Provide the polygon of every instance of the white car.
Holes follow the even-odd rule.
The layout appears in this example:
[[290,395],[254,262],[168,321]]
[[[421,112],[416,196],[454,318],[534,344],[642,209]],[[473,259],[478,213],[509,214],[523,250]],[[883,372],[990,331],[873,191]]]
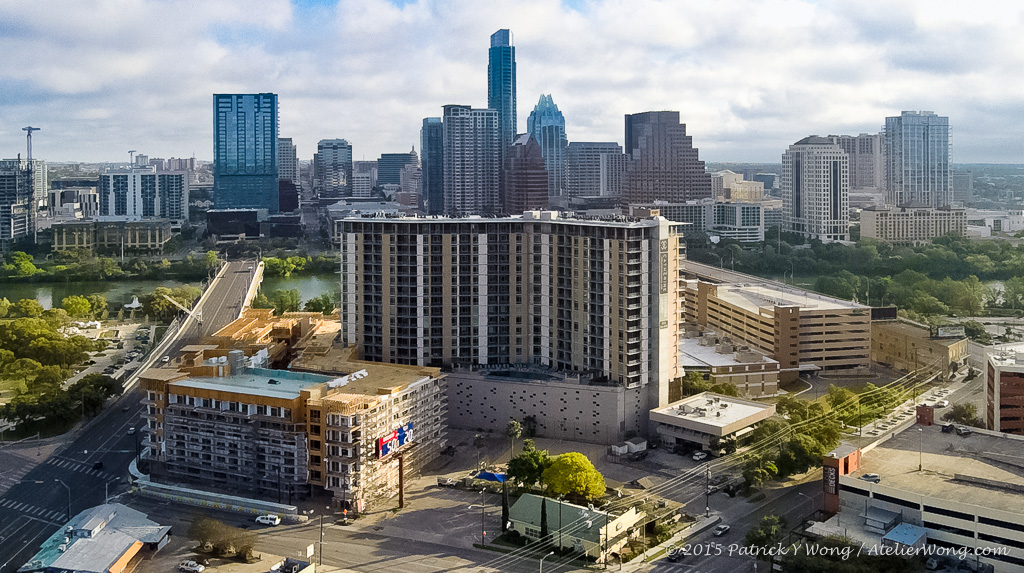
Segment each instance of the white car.
[[698,451],[693,454],[693,460],[696,461],[701,461],[707,458],[708,454],[702,451]]
[[178,571],[186,573],[202,573],[206,568],[205,566],[194,561],[189,560],[181,562],[178,567]]
[[259,524],[276,526],[280,524],[281,520],[280,516],[272,514],[258,516],[254,521]]
[[725,534],[732,528],[728,525],[724,524],[720,524],[715,527],[713,531],[713,535],[717,537]]
[[947,400],[944,399],[937,402],[936,401],[935,407],[942,408],[948,407],[951,403]]

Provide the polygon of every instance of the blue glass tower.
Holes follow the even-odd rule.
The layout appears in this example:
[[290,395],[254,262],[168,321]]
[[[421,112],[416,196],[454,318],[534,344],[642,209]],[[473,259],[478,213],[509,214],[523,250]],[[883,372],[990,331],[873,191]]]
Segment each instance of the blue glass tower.
[[887,200],[890,206],[918,203],[935,208],[947,206],[952,203],[952,183],[950,167],[950,143],[949,118],[930,111],[903,111],[900,116],[886,118],[884,132],[884,153]]
[[566,187],[566,152],[568,145],[565,129],[565,121],[550,95],[541,95],[538,103],[528,118],[528,132],[540,145],[542,154],[548,174],[548,197],[558,197],[564,195]]
[[488,108],[498,112],[499,122],[499,141],[503,157],[504,150],[512,144],[517,133],[515,49],[513,45],[512,33],[507,29],[501,29],[491,35],[490,42],[488,70]]
[[427,214],[438,215],[444,213],[443,141],[444,133],[442,120],[438,117],[432,117],[423,119],[421,134],[421,143],[422,195],[426,205]]
[[278,170],[277,166],[278,138],[278,103],[276,94],[263,93],[259,94],[213,94],[214,139],[214,200],[216,209],[237,208],[249,208],[266,209],[271,213],[279,212]]

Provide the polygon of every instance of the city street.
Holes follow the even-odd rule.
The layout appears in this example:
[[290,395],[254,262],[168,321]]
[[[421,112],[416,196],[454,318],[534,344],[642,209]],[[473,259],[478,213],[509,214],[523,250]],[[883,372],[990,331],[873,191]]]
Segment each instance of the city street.
[[[5,463],[0,483],[11,486],[0,498],[0,573],[13,572],[35,554],[41,542],[67,519],[69,504],[71,515],[104,502],[105,493],[116,494],[127,488],[128,465],[136,454],[142,433],[128,434],[129,428],[138,428],[143,410],[141,389],[130,387],[125,394],[108,404],[105,410],[78,432],[51,440],[64,445],[47,450],[53,454],[43,458],[43,448],[29,440],[16,445],[8,444],[0,448],[0,459]],[[226,263],[227,268],[212,283],[198,306],[203,309],[202,335],[212,333],[232,321],[237,316],[250,282],[252,261]],[[169,335],[146,360],[146,364],[156,363],[160,354],[177,350],[198,340],[199,329],[192,327],[193,321],[187,320],[182,329]],[[32,463],[32,455],[37,457],[35,466],[25,471]]]

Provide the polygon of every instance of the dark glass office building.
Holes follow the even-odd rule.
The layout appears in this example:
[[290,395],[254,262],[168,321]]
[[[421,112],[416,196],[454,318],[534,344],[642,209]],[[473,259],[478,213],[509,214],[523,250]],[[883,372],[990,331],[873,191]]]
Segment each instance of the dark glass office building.
[[421,133],[421,145],[422,193],[427,213],[435,215],[444,213],[443,141],[444,132],[442,120],[438,117],[424,118]]
[[503,158],[505,149],[513,143],[517,133],[515,49],[513,45],[512,33],[507,29],[501,29],[491,35],[490,41],[488,72],[488,108],[498,112],[499,122],[499,140]]
[[267,209],[271,213],[279,213],[279,197],[277,160],[278,144],[278,103],[276,94],[263,93],[259,94],[213,94],[214,127],[214,201],[216,209],[249,208]]

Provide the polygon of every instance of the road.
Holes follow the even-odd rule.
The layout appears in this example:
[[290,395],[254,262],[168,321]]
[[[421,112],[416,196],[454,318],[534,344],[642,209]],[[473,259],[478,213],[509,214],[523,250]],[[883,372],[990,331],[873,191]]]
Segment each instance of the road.
[[[141,433],[128,434],[129,428],[138,427],[143,409],[141,390],[131,386],[134,375],[127,385],[129,389],[67,444],[23,475],[0,499],[0,573],[10,573],[25,563],[38,549],[40,543],[66,520],[69,492],[58,480],[70,487],[71,515],[104,502],[105,488],[112,494],[127,487],[127,467],[135,455]],[[244,261],[228,263],[212,282],[197,306],[203,310],[203,322],[201,327],[188,318],[179,331],[162,340],[142,368],[158,361],[160,356],[200,340],[199,335],[211,334],[236,318],[251,278],[248,268],[254,263]],[[37,452],[27,445],[22,455],[32,456]],[[18,462],[18,455],[0,457]],[[103,467],[93,467],[100,461]]]

